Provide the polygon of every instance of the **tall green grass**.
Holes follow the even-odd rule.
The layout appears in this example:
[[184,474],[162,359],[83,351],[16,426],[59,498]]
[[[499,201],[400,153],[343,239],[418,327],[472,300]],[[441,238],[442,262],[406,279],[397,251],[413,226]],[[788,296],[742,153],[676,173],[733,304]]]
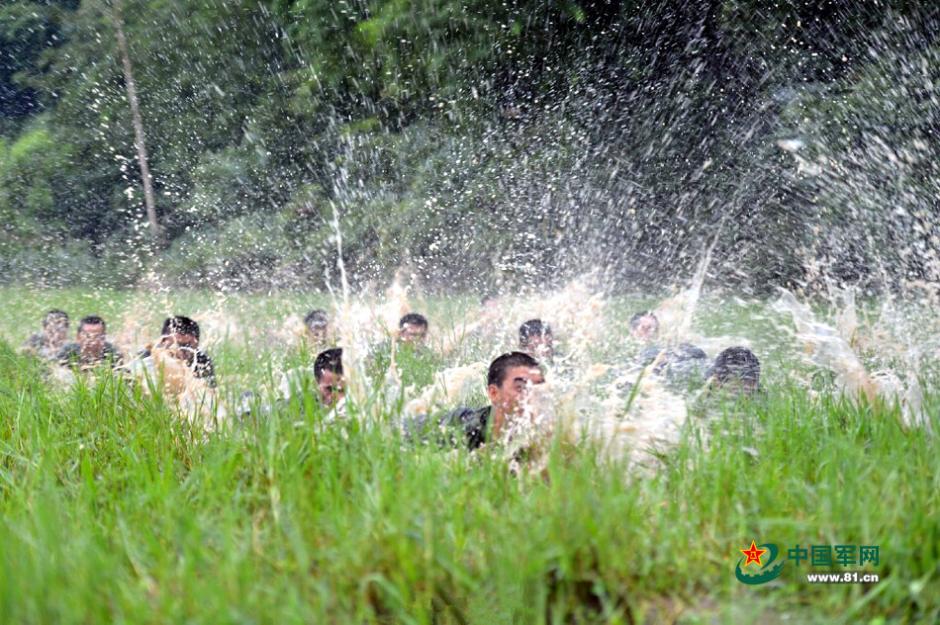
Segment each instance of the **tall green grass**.
[[[355,419],[326,425],[317,403],[302,399],[240,421],[229,431],[206,435],[185,425],[159,397],[148,397],[123,380],[107,378],[60,392],[44,381],[43,365],[0,343],[0,623],[549,623],[553,622],[678,623],[926,623],[940,620],[940,444],[927,429],[903,429],[895,407],[854,403],[826,395],[814,398],[782,376],[771,377],[761,401],[712,406],[655,474],[628,474],[622,466],[601,462],[591,447],[555,450],[544,476],[512,476],[499,456],[406,444],[394,424],[396,414],[366,426]],[[791,561],[779,579],[764,586],[744,586],[735,579],[733,568],[751,539],[782,545],[839,544],[880,545],[879,584],[809,586]],[[926,406],[937,432],[940,402],[934,393]],[[252,351],[223,353],[218,359],[247,358]]]

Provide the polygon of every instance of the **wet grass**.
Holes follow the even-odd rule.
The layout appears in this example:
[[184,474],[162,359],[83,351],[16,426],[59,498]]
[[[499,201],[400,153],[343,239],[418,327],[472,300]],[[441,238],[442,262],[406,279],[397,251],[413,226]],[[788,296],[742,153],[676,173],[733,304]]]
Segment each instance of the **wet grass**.
[[[246,419],[230,432],[208,436],[190,430],[157,398],[148,398],[124,381],[108,379],[62,392],[43,382],[42,366],[2,344],[0,358],[0,622],[9,623],[270,623],[547,623],[551,622],[680,623],[768,622],[831,623],[938,622],[940,608],[940,441],[923,429],[903,430],[893,406],[853,404],[824,395],[815,399],[780,375],[770,380],[761,402],[712,406],[706,427],[713,433],[707,445],[691,433],[658,474],[626,479],[620,468],[600,464],[591,448],[555,450],[545,476],[512,476],[498,457],[404,445],[391,423],[360,424],[355,420],[326,426],[315,401],[296,401],[263,418]],[[798,545],[879,545],[880,564],[830,569],[870,570],[882,576],[879,584],[810,585],[801,573],[829,569],[788,562],[777,581],[750,587],[735,580],[734,566],[752,539],[789,548]],[[218,355],[223,374],[251,366],[226,361],[251,357],[253,348],[236,346]],[[937,430],[940,402],[934,393],[927,400]]]

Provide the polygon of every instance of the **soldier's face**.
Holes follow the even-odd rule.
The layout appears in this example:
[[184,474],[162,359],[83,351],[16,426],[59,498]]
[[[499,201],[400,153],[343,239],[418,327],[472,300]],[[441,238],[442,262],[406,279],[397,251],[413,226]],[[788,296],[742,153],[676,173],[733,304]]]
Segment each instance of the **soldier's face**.
[[326,406],[333,406],[344,397],[345,389],[345,385],[343,376],[332,371],[324,370],[317,381],[318,385],[318,389],[322,403]]
[[43,328],[43,332],[47,340],[51,343],[58,343],[62,342],[66,339],[68,331],[68,320],[60,318],[56,318],[49,321]]
[[180,347],[192,349],[196,349],[199,344],[199,340],[193,335],[187,334],[176,333],[172,335],[175,344]]
[[320,325],[310,325],[306,326],[308,339],[318,344],[323,343],[328,339],[328,327],[325,323]]
[[102,353],[105,343],[105,327],[101,324],[85,324],[79,330],[77,336],[78,342],[81,348],[84,353]]
[[553,336],[550,332],[540,335],[530,336],[522,346],[524,351],[537,359],[550,359],[554,356]]
[[751,377],[729,376],[723,381],[713,378],[711,382],[713,387],[719,389],[729,395],[749,396],[757,393],[759,386],[759,378]]
[[427,326],[409,323],[405,323],[401,328],[399,334],[401,342],[417,345],[423,344],[426,338],[428,329]]
[[655,338],[658,332],[659,326],[658,320],[651,315],[645,315],[637,321],[637,322],[631,329],[631,334],[635,339],[643,341],[649,341]]
[[516,366],[508,369],[501,385],[489,385],[486,390],[493,407],[507,415],[518,415],[523,412],[525,399],[529,389],[533,386],[544,383],[544,377],[540,369],[526,366]]
[[198,347],[200,341],[194,335],[182,333],[172,333],[161,338],[160,346],[171,352],[174,357],[191,365],[195,352]]

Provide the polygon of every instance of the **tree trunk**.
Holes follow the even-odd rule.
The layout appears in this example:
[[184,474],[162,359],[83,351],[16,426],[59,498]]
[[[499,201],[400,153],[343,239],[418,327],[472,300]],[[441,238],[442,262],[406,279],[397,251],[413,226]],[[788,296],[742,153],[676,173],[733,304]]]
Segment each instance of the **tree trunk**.
[[152,237],[156,242],[162,238],[162,230],[157,218],[154,192],[149,168],[145,134],[129,52],[124,30],[124,26],[122,14],[122,0],[113,0],[112,5],[111,16],[115,30],[119,53],[121,57],[126,90],[131,113],[135,136],[135,142],[143,188],[146,211]]

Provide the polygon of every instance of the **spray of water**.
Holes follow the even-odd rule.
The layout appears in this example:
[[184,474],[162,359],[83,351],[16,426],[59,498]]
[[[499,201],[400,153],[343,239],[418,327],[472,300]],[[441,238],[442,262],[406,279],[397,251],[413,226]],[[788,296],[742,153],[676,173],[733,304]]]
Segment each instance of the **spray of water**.
[[664,301],[656,308],[655,313],[659,319],[662,327],[660,335],[669,344],[673,344],[689,338],[696,309],[701,298],[703,287],[713,255],[715,248],[719,241],[727,216],[727,212],[722,218],[710,243],[699,263],[689,286],[675,296]]
[[[238,299],[223,293],[233,285],[328,287],[336,345],[342,347],[348,399],[365,420],[388,414],[404,396],[408,413],[429,413],[478,396],[486,364],[496,355],[519,347],[516,327],[536,317],[553,326],[560,343],[543,388],[533,389],[534,412],[509,438],[529,445],[530,430],[586,432],[620,454],[671,442],[686,420],[685,401],[652,372],[634,366],[612,331],[610,290],[667,285],[697,265],[688,286],[656,307],[664,347],[690,341],[712,355],[731,344],[750,345],[748,337],[700,336],[693,329],[708,276],[724,277],[730,285],[767,290],[768,284],[823,284],[835,276],[856,276],[858,283],[879,283],[880,322],[866,327],[851,291],[843,291],[834,322],[821,322],[787,290],[775,308],[792,319],[809,363],[834,372],[839,390],[854,397],[900,400],[909,423],[922,414],[918,373],[934,344],[916,339],[901,311],[889,294],[910,279],[937,301],[940,249],[932,198],[936,196],[935,144],[919,128],[932,128],[935,104],[907,111],[911,93],[930,93],[937,52],[920,45],[919,26],[933,26],[931,19],[891,20],[858,40],[872,61],[848,71],[821,65],[809,82],[790,78],[771,53],[755,61],[761,37],[738,47],[733,15],[697,15],[695,8],[622,2],[637,12],[595,15],[611,28],[583,27],[592,53],[576,38],[541,68],[488,56],[512,78],[469,75],[445,98],[430,84],[413,100],[436,102],[432,109],[399,110],[401,86],[367,74],[355,43],[337,61],[349,84],[384,84],[373,94],[342,94],[364,106],[337,113],[328,93],[270,84],[272,98],[291,111],[297,100],[315,100],[307,113],[294,111],[317,135],[308,141],[289,124],[246,122],[206,141],[191,141],[158,115],[152,137],[163,153],[185,152],[183,171],[165,176],[165,208],[179,232],[166,254],[147,253],[124,262],[129,280],[149,293],[118,319],[116,341],[127,355],[154,341],[155,312],[172,315],[168,281],[152,264],[176,261],[175,275],[218,290],[190,314],[203,324],[206,349],[256,339],[261,330],[230,313]],[[503,296],[481,311],[471,306],[462,320],[432,323],[430,345],[449,362],[427,389],[403,389],[396,336],[398,319],[411,309],[418,280],[447,293],[501,288]],[[80,84],[95,97],[72,108],[80,124],[99,129],[86,140],[103,162],[116,162],[127,201],[118,208],[133,217],[138,190],[121,149],[123,95],[110,93],[107,74],[70,66],[86,54],[69,56],[67,44],[48,47],[63,77],[104,76],[99,84]],[[285,76],[283,61],[302,69],[317,64],[310,50],[279,48],[297,21],[293,13],[267,9],[231,20],[241,31],[206,30],[219,43],[239,31],[256,52],[248,76]],[[152,371],[181,406],[202,411],[207,390],[156,349]],[[233,118],[222,88],[209,89],[208,99],[178,102],[178,93],[144,72],[140,85],[157,110],[182,105],[191,115],[210,102],[217,119]],[[305,334],[299,316],[292,314],[264,339],[275,349]],[[185,46],[183,69],[201,72],[215,46]],[[384,380],[369,379],[368,360],[387,342],[390,363]],[[126,234],[117,225],[104,235],[140,248],[140,223],[129,217]],[[114,197],[101,170],[86,180],[91,196]],[[902,363],[870,363],[866,351],[899,353]],[[497,18],[495,32],[515,30],[518,14]],[[730,66],[746,84],[738,92],[723,80]],[[186,152],[189,144],[227,146],[200,154]],[[903,107],[913,123],[884,123]],[[407,15],[393,23],[415,37]],[[676,26],[665,34],[646,25],[668,22]],[[617,32],[651,45],[624,45]],[[532,8],[547,16],[558,8],[547,3]],[[142,31],[136,45],[161,43]],[[354,23],[369,16],[353,12],[340,18]],[[233,85],[249,83],[238,73],[226,78]],[[395,267],[407,267],[382,291]],[[159,9],[175,18],[172,2]],[[414,62],[426,61],[416,43]],[[65,124],[72,114],[49,117]]]
[[[833,325],[819,321],[808,306],[800,302],[790,291],[782,290],[774,305],[776,309],[791,318],[796,330],[796,338],[803,346],[803,353],[808,363],[832,372],[835,376],[836,391],[852,398],[863,398],[870,402],[879,401],[896,402],[900,404],[904,421],[909,425],[928,423],[922,412],[923,399],[916,367],[905,366],[900,374],[886,368],[870,372],[857,351],[863,342],[854,293],[847,290],[834,297],[842,303]],[[874,339],[881,348],[910,356],[910,352],[897,349],[899,344],[883,335]]]

